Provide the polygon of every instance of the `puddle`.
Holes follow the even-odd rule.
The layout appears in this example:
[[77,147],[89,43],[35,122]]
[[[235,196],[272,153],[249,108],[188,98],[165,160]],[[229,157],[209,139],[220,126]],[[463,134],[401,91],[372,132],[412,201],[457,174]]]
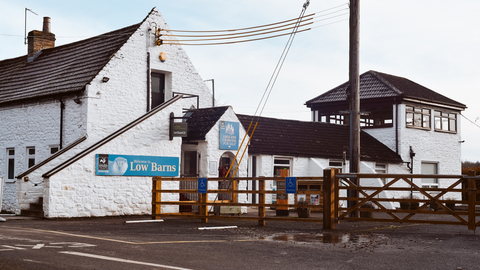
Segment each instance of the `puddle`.
[[276,241],[298,243],[314,243],[312,244],[321,243],[330,243],[334,244],[341,243],[362,243],[371,242],[372,235],[361,235],[339,234],[274,234],[274,235],[263,237],[262,240],[271,241]]

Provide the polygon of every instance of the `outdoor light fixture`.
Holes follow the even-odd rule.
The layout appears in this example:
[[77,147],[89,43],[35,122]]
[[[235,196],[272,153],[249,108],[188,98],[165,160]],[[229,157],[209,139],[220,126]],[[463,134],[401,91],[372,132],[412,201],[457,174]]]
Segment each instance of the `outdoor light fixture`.
[[103,77],[102,82],[105,83],[109,81],[109,78],[107,77]]
[[161,62],[165,62],[167,58],[167,54],[165,52],[161,52],[159,55],[159,58]]
[[74,98],[74,102],[77,104],[81,104],[81,99],[80,98],[76,98],[75,100]]

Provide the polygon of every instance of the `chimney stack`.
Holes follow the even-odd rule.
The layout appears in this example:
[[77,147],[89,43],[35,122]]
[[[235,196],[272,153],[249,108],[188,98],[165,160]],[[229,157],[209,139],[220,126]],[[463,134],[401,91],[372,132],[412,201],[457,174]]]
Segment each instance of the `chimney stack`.
[[32,57],[37,52],[43,49],[53,48],[55,45],[55,34],[51,33],[50,24],[50,17],[44,17],[43,26],[43,31],[35,30],[28,32],[28,57]]

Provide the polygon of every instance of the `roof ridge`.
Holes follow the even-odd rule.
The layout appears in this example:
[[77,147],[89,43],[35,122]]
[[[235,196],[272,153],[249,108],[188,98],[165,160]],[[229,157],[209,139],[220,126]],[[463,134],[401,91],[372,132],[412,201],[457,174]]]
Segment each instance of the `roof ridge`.
[[[379,72],[371,70],[367,72],[366,72],[363,74],[362,75],[369,73],[373,75],[375,78],[379,79],[382,83],[386,84],[386,86],[390,88],[394,91],[399,95],[403,95],[403,92],[390,83],[390,82],[381,76],[381,74],[385,74],[380,72]],[[389,75],[392,76],[394,75]]]

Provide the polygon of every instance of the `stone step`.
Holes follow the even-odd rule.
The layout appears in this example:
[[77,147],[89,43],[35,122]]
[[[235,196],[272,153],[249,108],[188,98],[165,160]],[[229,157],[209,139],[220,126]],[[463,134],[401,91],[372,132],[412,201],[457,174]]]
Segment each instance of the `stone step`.
[[40,218],[44,218],[44,213],[43,211],[33,210],[21,210],[21,216],[36,217]]
[[35,203],[30,203],[29,211],[30,210],[42,211],[43,209],[43,204]]

